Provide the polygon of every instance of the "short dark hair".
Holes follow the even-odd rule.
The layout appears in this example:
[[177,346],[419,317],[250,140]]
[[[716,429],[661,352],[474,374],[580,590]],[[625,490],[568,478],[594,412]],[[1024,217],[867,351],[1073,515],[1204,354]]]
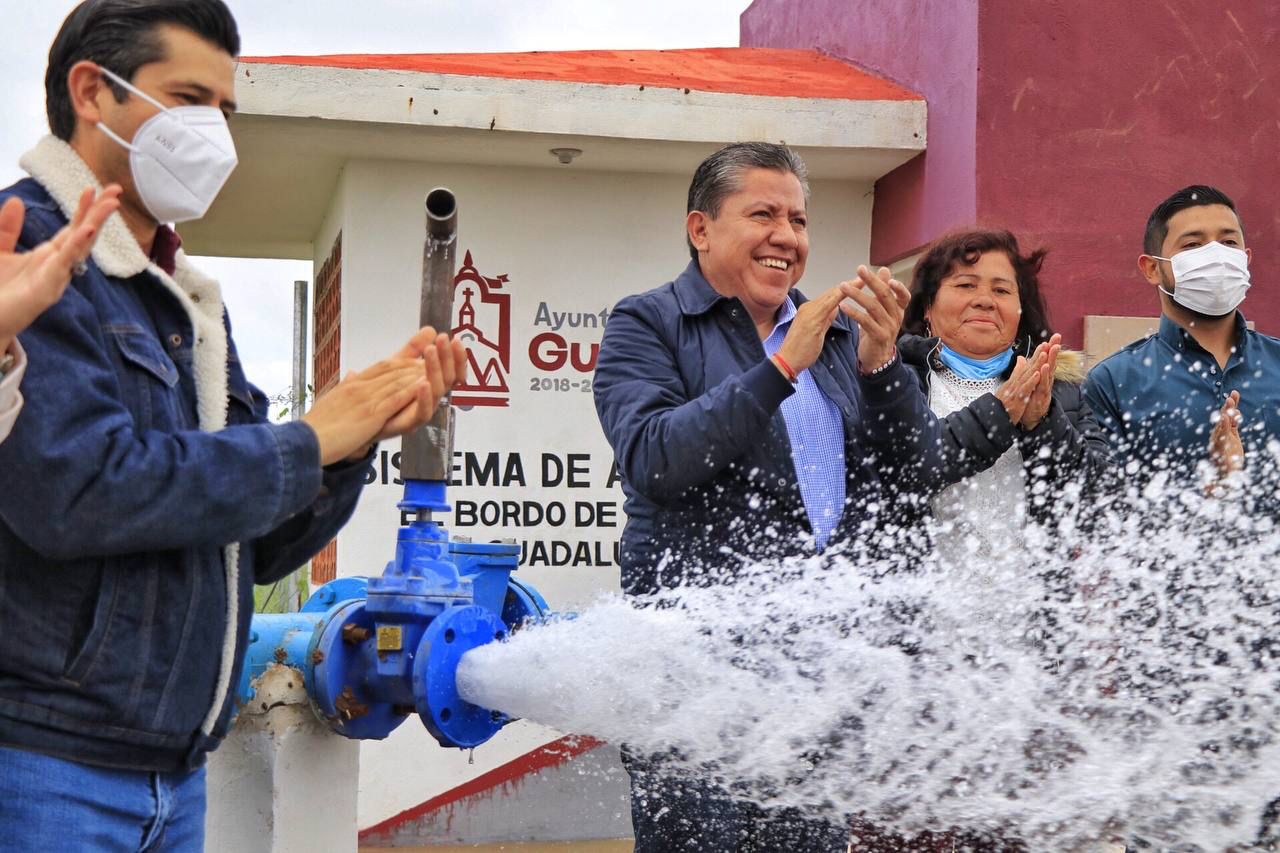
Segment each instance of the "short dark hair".
[[1179,190],[1159,204],[1152,212],[1146,223],[1143,244],[1144,254],[1158,256],[1162,252],[1164,242],[1168,235],[1168,222],[1175,215],[1181,211],[1192,207],[1212,205],[1224,205],[1236,213],[1238,220],[1239,216],[1234,203],[1227,195],[1217,188],[1205,185],[1192,185]]
[[[740,189],[742,173],[749,169],[762,168],[791,173],[799,180],[807,203],[810,195],[806,166],[798,154],[785,145],[762,142],[739,142],[725,146],[702,161],[695,171],[689,188],[686,214],[697,209],[713,219],[717,218],[725,198]],[[692,259],[697,260],[698,253],[686,234]]]
[[[68,15],[51,46],[45,78],[47,116],[52,134],[65,141],[70,140],[75,128],[75,116],[68,89],[68,75],[73,65],[83,60],[90,60],[130,82],[139,67],[165,59],[163,42],[156,31],[159,26],[169,24],[185,28],[236,57],[240,51],[240,40],[235,20],[223,0],[85,0]],[[123,102],[129,94],[121,86],[109,83],[118,102]]]
[[1016,274],[1021,310],[1015,345],[1020,351],[1048,339],[1051,333],[1046,309],[1040,289],[1039,274],[1048,249],[1039,248],[1025,255],[1021,251],[1014,235],[1006,230],[968,230],[951,233],[940,238],[927,248],[915,267],[912,283],[912,297],[904,314],[903,331],[922,336],[928,334],[925,313],[935,300],[942,280],[949,275],[957,264],[975,264],[981,255],[993,251],[999,251],[1007,256]]

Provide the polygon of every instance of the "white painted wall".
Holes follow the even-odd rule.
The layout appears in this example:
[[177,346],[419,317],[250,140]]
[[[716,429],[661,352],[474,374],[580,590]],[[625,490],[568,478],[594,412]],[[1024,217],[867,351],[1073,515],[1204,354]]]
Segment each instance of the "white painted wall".
[[[552,168],[486,168],[387,161],[348,162],[332,212],[316,239],[317,267],[326,257],[339,223],[343,232],[343,370],[363,366],[397,348],[416,326],[423,234],[423,199],[430,188],[445,184],[459,196],[459,262],[468,250],[483,276],[509,275],[512,348],[509,406],[458,412],[456,450],[521,454],[528,485],[524,488],[460,486],[449,491],[452,500],[600,502],[618,505],[617,528],[557,528],[460,528],[445,519],[451,530],[483,541],[497,536],[599,543],[609,558],[623,522],[620,489],[605,487],[612,456],[596,419],[591,395],[581,384],[592,377],[569,367],[549,373],[535,368],[528,354],[530,339],[551,329],[533,324],[541,301],[553,311],[598,314],[623,296],[655,287],[675,277],[689,261],[682,234],[688,175],[618,173]],[[379,822],[554,739],[559,734],[529,723],[515,723],[475,752],[473,765],[462,752],[441,750],[413,719],[386,740],[362,745],[359,814],[362,828]],[[811,295],[851,275],[868,254],[872,197],[871,184],[821,180],[813,185],[810,262],[801,288]],[[401,486],[380,483],[380,470],[338,543],[339,574],[379,574],[393,554]],[[618,568],[612,565],[585,567],[525,567],[518,576],[536,585],[556,609],[580,608],[618,587]],[[543,453],[588,453],[587,488],[542,488],[540,458]],[[585,349],[600,340],[602,328],[566,328],[560,333]],[[580,384],[568,390],[531,390],[532,383],[543,378]]]

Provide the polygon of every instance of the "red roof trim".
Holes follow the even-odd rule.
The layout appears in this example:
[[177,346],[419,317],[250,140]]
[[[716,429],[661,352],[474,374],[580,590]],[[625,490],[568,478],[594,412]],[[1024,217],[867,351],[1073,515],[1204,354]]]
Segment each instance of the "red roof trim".
[[392,70],[480,77],[681,89],[732,94],[851,100],[924,100],[919,94],[817,51],[762,48],[710,48],[702,49],[658,51],[595,51],[449,54],[406,54],[244,57],[243,62],[374,70]]
[[420,804],[359,832],[359,840],[364,841],[389,834],[402,825],[460,800],[489,790],[522,777],[536,773],[541,770],[562,765],[580,755],[604,745],[604,742],[591,737],[570,735],[551,742]]

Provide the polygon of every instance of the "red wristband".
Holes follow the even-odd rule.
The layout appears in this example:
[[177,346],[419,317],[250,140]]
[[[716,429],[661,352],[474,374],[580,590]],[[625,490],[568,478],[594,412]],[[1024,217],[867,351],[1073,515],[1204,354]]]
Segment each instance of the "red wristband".
[[780,368],[781,367],[786,378],[793,384],[798,383],[798,376],[796,372],[779,353],[774,353],[772,357]]

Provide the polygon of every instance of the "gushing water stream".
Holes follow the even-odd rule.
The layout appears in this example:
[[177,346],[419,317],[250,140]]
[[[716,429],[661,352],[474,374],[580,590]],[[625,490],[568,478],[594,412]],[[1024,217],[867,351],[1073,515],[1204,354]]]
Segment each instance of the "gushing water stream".
[[1141,839],[1162,850],[1245,850],[1259,835],[1268,803],[1280,796],[1280,658],[1280,538],[1269,516],[1230,500],[1151,491],[1093,513],[1087,532],[1065,508],[1055,530],[1029,529],[1026,548],[985,565],[943,565],[935,558],[843,556],[744,566],[732,585],[684,587],[651,600],[604,598],[574,618],[532,628],[468,654],[459,669],[459,688],[469,701],[571,732],[594,735],[641,753],[675,751],[687,772],[733,785],[736,793],[766,805],[798,805],[841,820],[854,813],[902,834],[961,827],[1023,840],[1031,851],[1093,850],[1106,839]]

